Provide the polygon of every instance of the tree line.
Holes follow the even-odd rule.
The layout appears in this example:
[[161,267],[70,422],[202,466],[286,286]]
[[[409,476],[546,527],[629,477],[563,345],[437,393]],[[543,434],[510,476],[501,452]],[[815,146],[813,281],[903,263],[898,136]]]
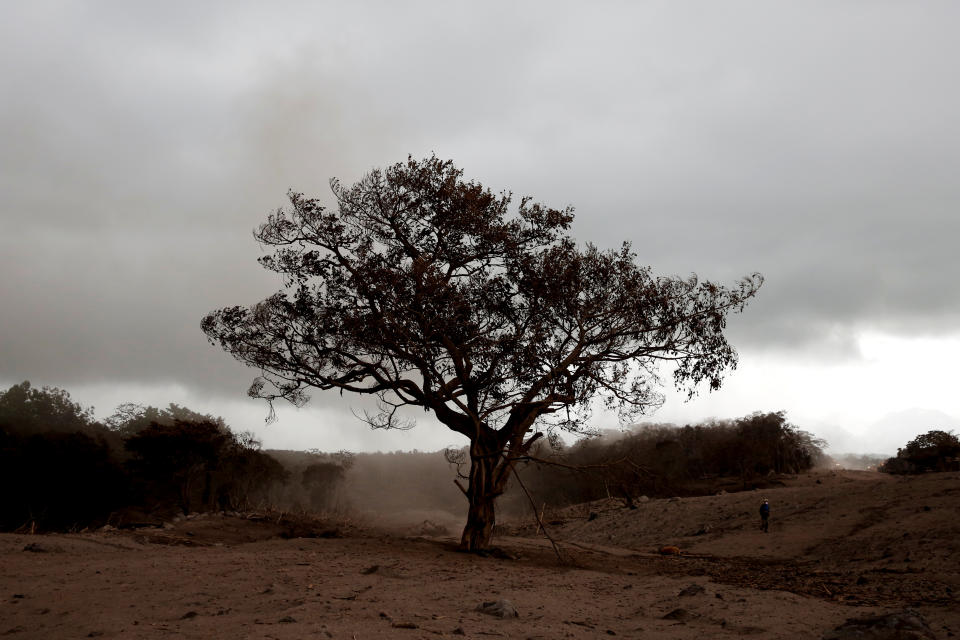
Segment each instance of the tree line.
[[932,430],[918,436],[899,449],[897,455],[888,459],[879,467],[880,471],[895,474],[912,474],[930,472],[960,471],[960,438],[950,431],[938,430]]
[[[781,412],[756,413],[735,420],[715,420],[682,426],[667,424],[647,424],[622,432],[610,432],[598,438],[581,440],[568,448],[555,440],[541,445],[520,471],[520,479],[536,500],[555,507],[576,504],[604,498],[622,498],[628,506],[639,496],[658,497],[711,494],[721,490],[734,491],[766,486],[779,474],[798,474],[824,462],[824,441],[788,422],[785,413]],[[527,498],[513,495],[513,503]]]
[[67,391],[52,387],[37,388],[25,381],[0,393],[0,482],[4,488],[0,505],[0,530],[70,530],[112,522],[127,523],[155,514],[244,508],[260,499],[273,483],[284,480],[288,473],[278,461],[260,450],[260,443],[250,434],[234,434],[221,418],[200,414],[175,404],[163,409],[126,403],[102,423],[95,420],[92,410],[73,401]]

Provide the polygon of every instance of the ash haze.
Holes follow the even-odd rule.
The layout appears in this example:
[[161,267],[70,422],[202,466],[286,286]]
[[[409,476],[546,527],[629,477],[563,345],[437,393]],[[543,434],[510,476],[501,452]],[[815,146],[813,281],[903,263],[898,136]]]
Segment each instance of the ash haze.
[[[205,341],[199,319],[215,307],[258,302],[280,286],[255,260],[261,253],[250,233],[291,189],[329,199],[328,178],[351,183],[372,168],[436,152],[491,188],[578,210],[572,235],[606,248],[631,240],[642,261],[664,274],[689,274],[728,283],[755,270],[765,274],[766,285],[728,332],[742,359],[722,390],[686,403],[674,393],[652,420],[681,422],[784,409],[793,423],[831,440],[833,450],[890,452],[921,431],[960,425],[955,363],[960,361],[960,251],[960,180],[959,4],[952,2],[705,2],[477,3],[30,2],[8,4],[0,28],[0,136],[0,384],[59,385],[104,418],[119,402],[177,403],[225,417],[236,430],[255,429],[267,447],[371,450],[430,449],[462,442],[423,413],[413,433],[371,432],[351,415],[351,398],[317,393],[306,410],[279,405],[279,423],[262,427],[266,407],[244,396],[254,373]],[[597,414],[599,426],[616,427],[615,417]]]

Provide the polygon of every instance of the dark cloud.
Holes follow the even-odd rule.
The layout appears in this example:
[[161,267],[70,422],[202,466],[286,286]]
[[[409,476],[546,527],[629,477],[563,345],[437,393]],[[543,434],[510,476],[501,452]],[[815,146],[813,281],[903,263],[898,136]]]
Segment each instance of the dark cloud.
[[481,10],[442,3],[273,5],[169,3],[153,9],[121,3],[19,5],[0,28],[0,62],[6,93],[0,104],[0,216],[0,379],[20,380],[177,382],[219,393],[242,393],[252,374],[204,341],[199,320],[211,308],[262,299],[278,286],[255,262],[259,250],[249,233],[291,188],[326,197],[329,177],[353,181],[369,168],[436,151],[491,187],[578,209],[576,236],[609,248],[631,240],[641,259],[663,273],[688,274],[728,282],[753,271],[764,272],[768,284],[730,332],[741,349],[829,353],[840,359],[857,357],[856,334],[864,329],[931,334],[954,332],[960,312],[960,292],[951,281],[960,266],[952,245],[960,233],[960,184],[952,174],[960,159],[960,90],[955,82],[958,47],[952,28],[960,11],[955,4],[723,3],[578,6],[486,4]]

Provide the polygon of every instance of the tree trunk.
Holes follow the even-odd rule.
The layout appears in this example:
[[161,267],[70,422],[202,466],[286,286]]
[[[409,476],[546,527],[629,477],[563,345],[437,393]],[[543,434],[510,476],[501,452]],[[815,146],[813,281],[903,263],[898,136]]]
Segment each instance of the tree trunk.
[[498,465],[501,461],[502,448],[499,443],[484,438],[472,443],[470,448],[471,464],[467,496],[469,503],[467,522],[463,531],[460,544],[460,550],[475,552],[485,550],[489,545],[495,524],[495,499],[501,494],[507,475],[498,472]]

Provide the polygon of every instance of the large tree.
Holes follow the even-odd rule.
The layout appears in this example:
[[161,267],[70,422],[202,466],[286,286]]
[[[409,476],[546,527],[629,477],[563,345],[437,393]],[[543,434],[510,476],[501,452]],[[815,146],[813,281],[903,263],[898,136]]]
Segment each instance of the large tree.
[[657,277],[637,262],[628,242],[618,250],[602,251],[592,245],[580,246],[568,235],[573,209],[552,209],[524,198],[513,208],[510,193],[497,194],[464,176],[451,162],[431,157],[372,171],[351,187],[330,181],[337,207],[330,209],[299,193],[289,193],[290,206],[273,213],[254,235],[273,252],[260,258],[261,265],[284,276],[284,289],[252,307],[235,306],[212,312],[201,323],[210,341],[261,372],[249,391],[255,396],[304,404],[308,388],[375,395],[380,411],[365,415],[374,427],[401,426],[397,409],[406,405],[419,406],[469,441],[468,516],[460,544],[466,550],[480,550],[488,545],[495,520],[494,499],[503,492],[514,466],[544,430],[585,431],[593,398],[601,397],[627,420],[660,403],[658,364],[670,362],[676,385],[691,392],[700,382],[719,389],[724,372],[736,365],[736,352],[723,336],[728,314],[741,310],[763,281],[756,273],[729,288],[690,278]]

